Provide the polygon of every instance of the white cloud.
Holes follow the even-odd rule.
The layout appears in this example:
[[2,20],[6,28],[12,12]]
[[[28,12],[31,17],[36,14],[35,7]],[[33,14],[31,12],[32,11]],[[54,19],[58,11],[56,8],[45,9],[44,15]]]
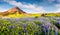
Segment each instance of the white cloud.
[[58,8],[60,8],[60,4],[58,4],[54,5]]
[[55,1],[59,3],[60,3],[60,0],[47,0],[51,3]]
[[3,12],[9,10],[6,8],[0,7],[0,12]]
[[[55,13],[60,12],[60,4],[55,4],[55,5],[57,9],[55,12],[49,12],[45,11],[44,7],[42,6],[36,6],[36,4],[23,4],[22,2],[18,2],[14,0],[4,0],[4,2],[6,2],[10,4],[18,7],[23,8],[22,10],[28,13]],[[47,0],[50,2],[54,2],[55,0]],[[56,0],[58,1],[60,2],[60,0]]]
[[10,4],[15,6],[25,8],[23,10],[27,12],[28,13],[46,13],[46,12],[42,6],[37,6],[34,4],[24,4],[20,2],[18,2],[14,0],[4,0],[4,1],[9,3]]
[[60,4],[57,4],[55,5],[57,9],[55,13],[59,13],[60,11]]
[[54,2],[56,0],[48,0],[50,3]]
[[60,0],[58,0],[56,1],[60,3]]
[[60,13],[60,8],[58,9],[57,9],[56,13]]

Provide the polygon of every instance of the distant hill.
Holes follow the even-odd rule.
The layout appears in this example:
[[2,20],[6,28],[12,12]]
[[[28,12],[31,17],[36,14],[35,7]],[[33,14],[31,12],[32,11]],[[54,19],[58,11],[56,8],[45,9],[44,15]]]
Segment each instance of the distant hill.
[[54,17],[52,16],[56,17],[60,17],[60,13],[44,13],[40,14],[42,13],[33,14],[27,13],[20,9],[21,8],[15,7],[11,9],[4,12],[0,12],[0,17],[5,18],[19,18],[32,17],[40,17],[44,16],[43,17],[49,16],[52,17],[50,16]]
[[47,16],[52,17],[60,17],[60,13],[46,13],[44,14],[43,14],[40,16],[49,17]]
[[1,15],[4,16],[8,15],[9,14],[13,14],[17,12],[20,14],[22,14],[26,13],[17,7],[16,7],[14,8],[13,8],[5,12],[0,12]]
[[24,17],[22,18],[26,17],[30,17],[41,16],[41,14],[30,14],[25,12],[19,8],[17,7],[15,7],[9,10],[4,12],[0,12],[0,17],[7,18],[12,18],[21,17],[19,18]]

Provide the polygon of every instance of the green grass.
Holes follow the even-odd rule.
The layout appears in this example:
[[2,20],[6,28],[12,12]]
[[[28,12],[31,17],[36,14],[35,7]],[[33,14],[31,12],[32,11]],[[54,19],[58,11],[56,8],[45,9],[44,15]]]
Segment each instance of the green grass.
[[[6,20],[0,19],[0,35],[44,35],[44,29],[40,27],[43,23],[37,20],[34,21],[34,23],[30,21],[28,22],[29,21],[24,21],[24,20],[19,23],[14,20],[13,23],[9,20]],[[52,30],[51,29],[52,33],[51,35],[54,35],[56,33],[54,31],[56,30]],[[46,34],[48,35],[47,32]],[[29,23],[26,23],[27,22]],[[60,35],[60,32],[59,33]]]

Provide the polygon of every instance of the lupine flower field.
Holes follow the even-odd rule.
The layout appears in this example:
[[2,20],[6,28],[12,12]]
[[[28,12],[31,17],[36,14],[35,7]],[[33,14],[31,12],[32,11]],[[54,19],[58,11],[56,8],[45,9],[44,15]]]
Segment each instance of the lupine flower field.
[[38,18],[34,17],[36,18],[11,18],[3,19],[5,18],[0,18],[0,35],[60,35],[60,17],[40,17]]

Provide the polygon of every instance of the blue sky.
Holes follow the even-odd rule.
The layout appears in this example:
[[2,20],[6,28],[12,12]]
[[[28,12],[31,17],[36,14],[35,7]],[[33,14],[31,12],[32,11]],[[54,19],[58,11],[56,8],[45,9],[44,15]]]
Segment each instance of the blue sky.
[[0,0],[0,12],[6,11],[10,9],[15,7],[16,6],[23,10],[24,11],[28,13],[51,13],[51,12],[55,13],[60,12],[60,0]]

